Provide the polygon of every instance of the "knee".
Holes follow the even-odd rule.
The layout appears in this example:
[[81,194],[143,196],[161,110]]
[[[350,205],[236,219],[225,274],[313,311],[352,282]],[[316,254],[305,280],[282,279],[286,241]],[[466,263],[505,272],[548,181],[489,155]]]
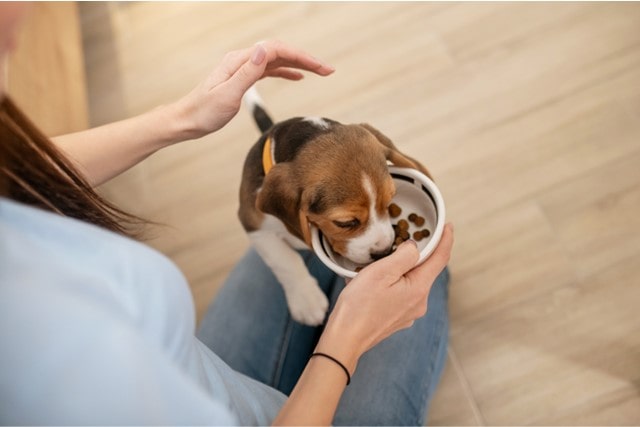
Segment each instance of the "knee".
[[388,425],[398,426],[411,425],[424,425],[426,412],[426,400],[418,393],[408,395],[406,388],[393,384],[388,384],[384,388],[372,393],[367,393],[367,398],[363,400],[363,395],[359,393],[345,394],[342,399],[332,425]]

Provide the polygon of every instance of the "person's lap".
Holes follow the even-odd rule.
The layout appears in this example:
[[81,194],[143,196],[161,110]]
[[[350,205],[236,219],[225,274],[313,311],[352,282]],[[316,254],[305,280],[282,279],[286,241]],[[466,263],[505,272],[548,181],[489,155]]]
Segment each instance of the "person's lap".
[[[254,250],[249,250],[233,270],[205,315],[197,337],[234,369],[289,394],[305,366],[323,329],[305,326],[291,320],[282,288],[270,270]],[[394,334],[362,356],[351,382],[344,393],[334,420],[335,425],[414,424],[423,423],[427,405],[439,380],[445,362],[448,337],[447,288],[449,274],[446,270],[438,278],[431,291],[427,315],[416,321],[412,327]],[[344,285],[344,280],[329,270],[309,250],[301,252],[310,271],[316,278],[333,305]]]

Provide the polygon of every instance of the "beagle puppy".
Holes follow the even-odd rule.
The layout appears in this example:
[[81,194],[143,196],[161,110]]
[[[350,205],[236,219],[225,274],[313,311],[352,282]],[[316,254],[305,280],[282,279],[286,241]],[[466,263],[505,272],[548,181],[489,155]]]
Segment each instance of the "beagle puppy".
[[315,117],[297,117],[274,124],[265,110],[257,92],[252,87],[245,96],[245,102],[250,108],[262,135],[249,151],[244,166],[240,190],[239,218],[254,247],[282,285],[292,318],[302,324],[317,325],[323,323],[329,304],[327,298],[307,269],[297,250],[311,248],[310,225],[317,226],[336,252],[358,265],[365,265],[390,254],[394,240],[394,233],[388,209],[395,192],[395,185],[387,169],[388,162],[397,166],[417,169],[429,176],[428,171],[420,163],[398,151],[390,139],[368,124],[343,124],[330,119]]

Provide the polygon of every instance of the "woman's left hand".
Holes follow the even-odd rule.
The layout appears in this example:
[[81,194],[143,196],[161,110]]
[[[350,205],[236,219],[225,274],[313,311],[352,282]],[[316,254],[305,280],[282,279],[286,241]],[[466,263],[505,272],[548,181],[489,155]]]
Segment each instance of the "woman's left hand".
[[279,77],[291,80],[301,80],[304,76],[299,70],[306,70],[322,76],[328,76],[335,69],[306,53],[279,41],[265,41],[257,44],[250,48],[229,52],[210,75],[188,94],[176,103],[178,114],[185,130],[185,139],[195,139],[218,130],[227,124],[239,111],[243,95],[255,83],[264,77]]

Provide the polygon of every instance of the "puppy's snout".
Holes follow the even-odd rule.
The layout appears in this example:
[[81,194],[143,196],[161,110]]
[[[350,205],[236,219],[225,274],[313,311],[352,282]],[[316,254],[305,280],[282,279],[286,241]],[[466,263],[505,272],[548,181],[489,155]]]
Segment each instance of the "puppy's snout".
[[371,252],[370,255],[372,259],[372,260],[376,261],[389,255],[392,251],[392,247],[390,247],[380,252]]

